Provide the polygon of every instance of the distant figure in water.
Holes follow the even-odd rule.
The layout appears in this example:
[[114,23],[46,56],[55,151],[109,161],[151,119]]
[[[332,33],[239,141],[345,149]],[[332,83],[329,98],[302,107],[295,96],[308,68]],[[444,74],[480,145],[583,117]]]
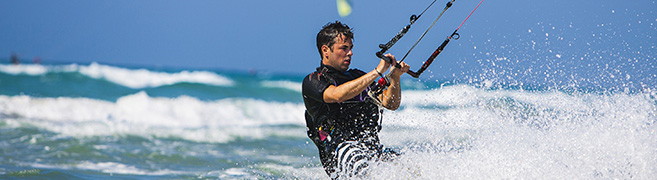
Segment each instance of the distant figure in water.
[[10,56],[10,60],[12,64],[17,65],[20,63],[19,60],[18,56],[17,54],[12,52]]
[[258,72],[257,71],[255,68],[251,68],[248,70],[248,74],[251,76],[253,76],[257,75]]

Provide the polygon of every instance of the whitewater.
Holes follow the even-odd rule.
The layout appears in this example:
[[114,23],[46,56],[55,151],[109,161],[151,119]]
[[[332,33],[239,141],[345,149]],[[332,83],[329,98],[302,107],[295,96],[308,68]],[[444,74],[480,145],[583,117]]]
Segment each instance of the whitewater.
[[[326,179],[315,148],[307,137],[300,88],[303,75],[275,74],[262,75],[236,72],[128,67],[90,63],[92,64],[0,65],[0,178],[93,179],[114,178],[156,178],[279,179]],[[404,154],[394,162],[373,164],[369,178],[374,179],[650,179],[657,176],[657,92],[653,87],[643,87],[627,91],[579,90],[525,86],[491,86],[484,83],[421,80],[403,79],[403,106],[397,111],[385,111],[381,135],[382,143]]]

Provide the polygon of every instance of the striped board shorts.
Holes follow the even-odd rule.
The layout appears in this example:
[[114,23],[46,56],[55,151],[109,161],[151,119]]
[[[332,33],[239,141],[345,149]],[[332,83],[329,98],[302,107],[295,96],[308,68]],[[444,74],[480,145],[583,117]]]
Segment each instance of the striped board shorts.
[[346,141],[340,144],[339,144],[336,150],[335,157],[337,167],[335,167],[335,172],[330,174],[332,179],[345,178],[362,177],[366,176],[370,165],[379,161],[391,161],[400,154],[397,153],[380,145],[370,145],[354,141]]

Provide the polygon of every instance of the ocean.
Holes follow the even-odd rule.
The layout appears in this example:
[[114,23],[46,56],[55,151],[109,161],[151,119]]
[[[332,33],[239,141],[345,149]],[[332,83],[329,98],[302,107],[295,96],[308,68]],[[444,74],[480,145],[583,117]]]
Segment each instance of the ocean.
[[[304,75],[238,72],[217,70],[195,70],[131,67],[93,63],[89,64],[0,64],[0,179],[328,179],[319,162],[317,149],[307,137],[303,113],[305,109],[301,96],[301,81]],[[385,111],[381,139],[383,144],[404,154],[395,161],[373,164],[368,179],[654,179],[657,175],[657,89],[651,86],[630,89],[589,87],[564,88],[538,84],[500,85],[467,81],[403,78],[402,105],[397,111]]]

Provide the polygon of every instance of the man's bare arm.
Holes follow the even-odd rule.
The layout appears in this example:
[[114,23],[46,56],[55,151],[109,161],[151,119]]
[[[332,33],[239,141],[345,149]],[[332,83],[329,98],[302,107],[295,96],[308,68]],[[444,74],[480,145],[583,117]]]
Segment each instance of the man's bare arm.
[[[323,98],[325,102],[330,103],[342,102],[352,98],[356,96],[362,92],[373,82],[379,77],[379,73],[385,72],[391,65],[382,59],[376,69],[356,79],[349,81],[338,86],[331,85],[325,90],[323,94]],[[385,55],[391,57],[394,61],[394,56],[387,54]]]
[[330,103],[342,102],[350,99],[356,96],[362,92],[378,77],[378,73],[374,70],[356,79],[349,81],[338,86],[331,85],[325,90],[323,94],[323,98],[325,102]]

